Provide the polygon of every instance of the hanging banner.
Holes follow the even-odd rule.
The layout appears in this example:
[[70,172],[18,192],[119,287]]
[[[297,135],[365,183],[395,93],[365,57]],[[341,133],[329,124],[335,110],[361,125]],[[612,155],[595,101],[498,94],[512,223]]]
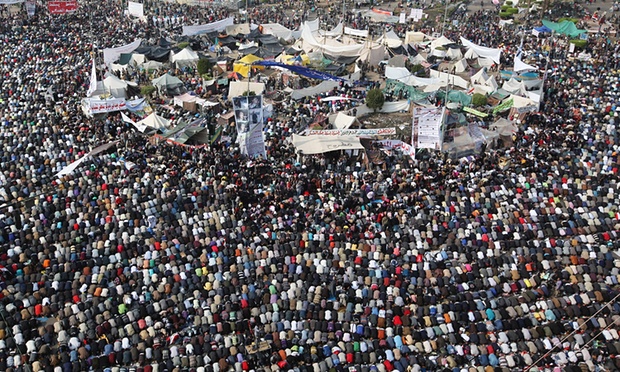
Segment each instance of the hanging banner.
[[78,1],[48,1],[48,10],[50,14],[62,14],[71,13],[77,11],[78,7]]
[[367,136],[390,135],[396,135],[396,128],[378,128],[376,129],[342,129],[320,130],[310,130],[307,135],[335,136]]
[[399,150],[415,159],[415,148],[412,146],[400,140],[382,140],[375,143],[379,143],[383,148],[390,150]]
[[257,96],[240,96],[232,98],[235,115],[236,128],[238,136],[237,138],[242,153],[251,157],[255,157],[259,155],[265,156],[266,154],[263,133],[263,99],[261,94]]
[[91,99],[87,98],[82,100],[82,108],[85,114],[88,115],[124,110],[126,109],[126,102],[124,98],[98,99]]
[[439,108],[414,108],[413,113],[412,145],[416,148],[421,148],[441,150],[443,139],[441,127],[442,127],[443,109]]
[[135,2],[129,1],[127,10],[128,14],[134,16],[134,17],[143,18],[144,16],[144,10],[143,5],[144,4]]
[[104,59],[104,63],[107,64],[114,62],[119,58],[121,54],[126,53],[131,53],[141,45],[142,39],[137,39],[133,42],[122,46],[111,48],[105,48],[103,51]]
[[234,17],[229,17],[222,20],[202,25],[187,26],[183,26],[183,36],[190,36],[207,33],[214,32],[221,32],[225,30],[227,26],[231,26],[234,25]]
[[36,11],[36,2],[32,1],[27,1],[25,4],[28,16],[31,17],[35,15]]

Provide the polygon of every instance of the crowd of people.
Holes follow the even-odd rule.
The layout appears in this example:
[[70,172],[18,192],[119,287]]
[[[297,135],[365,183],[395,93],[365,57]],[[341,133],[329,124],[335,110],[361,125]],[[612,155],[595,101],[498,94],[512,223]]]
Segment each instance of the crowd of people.
[[[9,371],[449,371],[513,371],[518,370],[611,371],[620,369],[619,305],[620,241],[618,115],[620,111],[619,44],[606,35],[592,40],[586,48],[592,59],[580,62],[565,52],[549,56],[539,38],[527,36],[524,49],[551,58],[541,111],[527,116],[514,136],[513,147],[487,150],[464,162],[435,153],[421,160],[391,152],[381,166],[359,160],[352,152],[301,157],[288,140],[300,117],[331,111],[317,96],[287,105],[266,123],[266,158],[246,159],[235,144],[223,142],[196,148],[158,141],[138,133],[115,113],[95,120],[84,115],[78,106],[88,87],[93,49],[126,44],[138,37],[155,38],[165,31],[172,38],[184,22],[205,23],[230,15],[226,8],[146,2],[147,22],[130,22],[116,3],[86,1],[75,14],[54,17],[41,8],[32,18],[18,13],[1,23],[0,144],[3,148],[0,166],[0,370]],[[495,14],[471,14],[449,36],[462,35],[490,46],[503,43],[513,54],[519,42],[513,27],[495,28]],[[93,156],[67,176],[57,176],[58,172],[99,145],[117,141],[110,150]],[[281,8],[252,11],[251,19],[287,24]],[[363,98],[363,93],[345,87],[332,93]]]

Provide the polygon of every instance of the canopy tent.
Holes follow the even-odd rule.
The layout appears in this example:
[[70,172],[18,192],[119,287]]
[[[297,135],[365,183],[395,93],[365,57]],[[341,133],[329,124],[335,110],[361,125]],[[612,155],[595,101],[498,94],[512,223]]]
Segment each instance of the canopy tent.
[[513,70],[516,72],[527,71],[538,70],[538,67],[530,65],[525,63],[517,56],[515,56],[514,59],[514,66]]
[[[248,54],[233,64],[233,71],[238,73],[247,78],[251,69],[255,66],[257,62],[262,61],[263,59],[252,54]],[[264,69],[261,66],[260,69]]]
[[501,49],[497,48],[490,48],[477,45],[466,39],[462,37],[460,39],[462,44],[469,49],[473,49],[473,50],[478,57],[483,57],[491,59],[495,63],[499,65],[501,56]]
[[344,81],[344,79],[322,72],[314,70],[301,66],[294,65],[290,65],[278,62],[272,61],[259,61],[254,64],[259,66],[278,67],[287,69],[299,75],[315,79],[322,80]]
[[542,22],[544,26],[551,30],[561,34],[566,35],[570,37],[576,37],[583,33],[588,32],[585,30],[577,29],[576,25],[572,21],[565,20],[559,23],[554,22],[547,20],[543,20]]
[[364,148],[361,143],[359,137],[355,136],[302,136],[293,134],[292,139],[293,144],[299,153],[304,154],[319,154],[332,151],[362,149]]
[[153,80],[152,79],[152,84],[162,93],[168,95],[179,95],[185,92],[185,88],[183,82],[179,79],[167,73]]
[[159,116],[154,112],[145,118],[136,123],[138,127],[139,126],[146,126],[156,130],[163,131],[170,126],[170,121],[160,116]]
[[189,48],[185,48],[174,55],[172,55],[170,61],[175,64],[178,68],[194,65],[198,62],[199,58],[198,53],[197,53]]
[[347,115],[342,112],[338,112],[333,124],[336,129],[349,129],[353,123],[354,123],[358,120],[355,116],[351,116]]

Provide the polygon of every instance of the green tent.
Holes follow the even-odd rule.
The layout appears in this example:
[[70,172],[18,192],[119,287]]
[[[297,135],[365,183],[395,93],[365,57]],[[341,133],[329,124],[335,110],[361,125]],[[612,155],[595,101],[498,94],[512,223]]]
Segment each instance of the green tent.
[[578,29],[573,22],[566,20],[559,23],[554,22],[547,20],[543,20],[542,22],[544,26],[558,33],[572,37],[576,37],[581,34],[587,32],[586,30],[582,30]]
[[[460,103],[463,106],[467,106],[471,105],[472,97],[468,95],[464,92],[455,90],[448,91],[448,97],[447,101],[456,103]],[[444,99],[445,95],[445,91],[439,90],[441,91],[437,91],[436,96],[440,98],[440,99]]]

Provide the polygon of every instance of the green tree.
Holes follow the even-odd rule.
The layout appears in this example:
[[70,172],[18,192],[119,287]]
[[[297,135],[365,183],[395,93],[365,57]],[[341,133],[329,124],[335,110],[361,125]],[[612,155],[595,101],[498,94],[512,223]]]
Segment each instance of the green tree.
[[366,105],[376,113],[377,109],[381,109],[385,101],[385,97],[381,89],[375,88],[374,89],[370,89],[367,93],[366,100]]
[[151,95],[157,89],[152,85],[145,85],[147,86],[142,86],[140,90],[142,96],[147,97]]
[[209,60],[205,58],[201,58],[197,63],[197,69],[198,73],[202,76],[202,75],[207,74],[211,72],[212,65],[210,61]]
[[488,100],[486,96],[486,95],[479,93],[475,93],[472,97],[472,104],[474,107],[478,107],[487,105]]

